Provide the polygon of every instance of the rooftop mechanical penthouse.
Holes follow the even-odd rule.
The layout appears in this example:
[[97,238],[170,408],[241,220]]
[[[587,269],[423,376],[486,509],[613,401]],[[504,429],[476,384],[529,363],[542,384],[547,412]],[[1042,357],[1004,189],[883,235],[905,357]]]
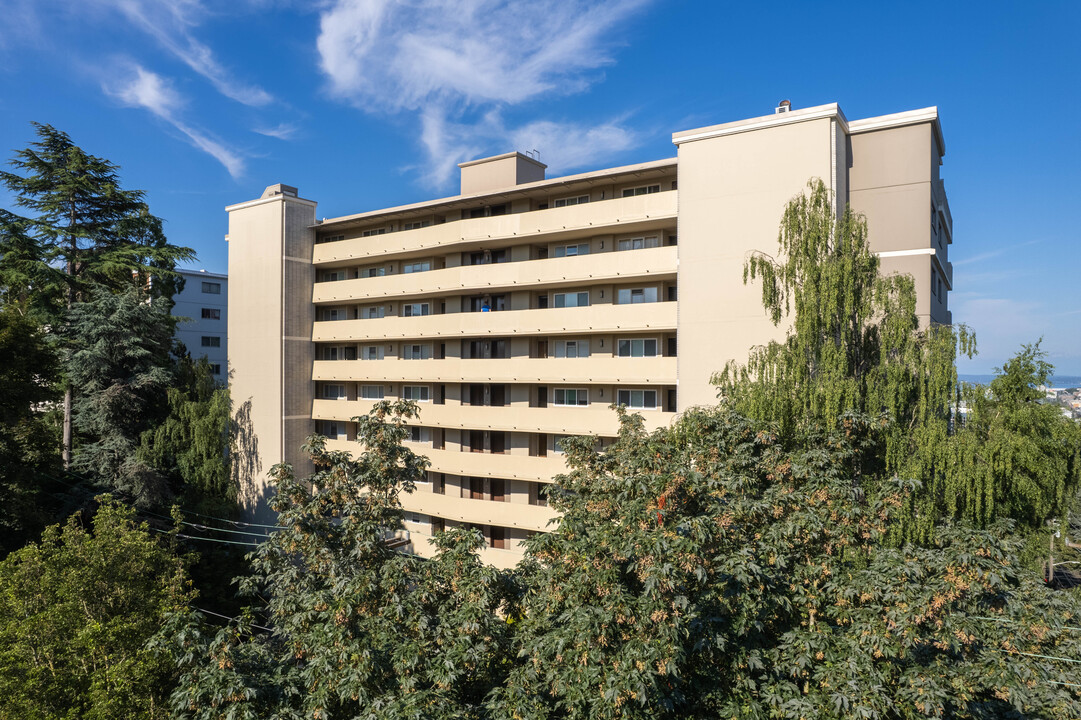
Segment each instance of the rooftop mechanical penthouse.
[[751,346],[783,337],[761,308],[759,286],[743,284],[742,267],[750,250],[775,251],[783,206],[815,176],[867,218],[872,246],[882,259],[883,272],[906,272],[914,277],[922,321],[950,323],[952,220],[939,170],[944,148],[936,107],[849,122],[836,104],[791,111],[784,103],[771,115],[675,133],[676,158],[547,179],[544,165],[518,152],[462,163],[460,195],[317,221],[316,204],[288,185],[269,186],[260,198],[229,207],[229,364],[233,402],[248,407],[256,460],[244,473],[242,495],[251,515],[266,520],[266,472],[278,461],[292,462],[301,475],[311,470],[299,448],[309,432],[323,432],[332,448],[354,450],[355,422],[380,399],[409,398],[421,405],[419,423],[411,429],[411,448],[432,460],[428,481],[403,499],[413,551],[429,554],[428,536],[458,523],[478,526],[487,538],[486,560],[502,567],[517,562],[521,540],[550,526],[545,489],[565,467],[559,441],[570,434],[595,434],[608,443],[618,428],[613,402],[642,413],[648,429],[665,425],[687,407],[716,401],[709,377],[730,359],[744,361]]

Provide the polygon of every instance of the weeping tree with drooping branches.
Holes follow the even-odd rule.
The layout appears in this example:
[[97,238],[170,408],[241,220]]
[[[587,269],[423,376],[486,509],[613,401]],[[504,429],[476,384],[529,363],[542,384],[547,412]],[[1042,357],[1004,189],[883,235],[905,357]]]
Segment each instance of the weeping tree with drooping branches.
[[773,323],[791,322],[784,340],[753,348],[746,364],[732,362],[713,378],[722,399],[738,411],[774,425],[782,437],[791,438],[830,430],[845,412],[857,412],[880,418],[880,453],[865,457],[856,474],[871,472],[920,479],[929,492],[915,494],[897,531],[903,539],[927,538],[943,508],[942,485],[964,481],[951,467],[949,442],[960,396],[955,361],[958,353],[973,354],[976,340],[967,327],[932,324],[922,328],[916,313],[915,285],[910,275],[881,275],[879,259],[870,251],[868,221],[849,207],[836,211],[831,192],[819,179],[810,180],[806,192],[792,199],[784,210],[778,235],[779,254],[753,253],[744,265],[744,282],[760,281],[763,305]]

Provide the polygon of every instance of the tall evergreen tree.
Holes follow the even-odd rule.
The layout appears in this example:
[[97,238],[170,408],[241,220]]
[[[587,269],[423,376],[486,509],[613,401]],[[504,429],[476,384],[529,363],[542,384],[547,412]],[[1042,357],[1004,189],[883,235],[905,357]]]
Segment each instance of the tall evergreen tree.
[[128,493],[141,505],[150,505],[166,500],[170,495],[166,477],[140,456],[138,450],[142,434],[165,419],[168,412],[167,389],[172,381],[172,361],[170,354],[175,323],[163,298],[149,299],[140,287],[130,287],[125,293],[115,294],[104,288],[89,288],[87,301],[75,304],[68,315],[69,322],[64,332],[69,344],[68,366],[71,382],[80,388],[74,409],[76,428],[85,439],[76,449],[71,467],[96,479],[100,484]]
[[[140,191],[121,190],[117,166],[78,148],[67,134],[46,124],[33,123],[39,139],[24,150],[17,151],[11,163],[16,172],[0,172],[0,180],[15,197],[16,203],[34,214],[24,220],[5,215],[0,242],[0,278],[11,288],[33,288],[38,299],[50,302],[45,322],[57,326],[63,311],[82,299],[89,284],[119,289],[135,283],[146,286],[153,277],[151,293],[170,296],[175,286],[175,263],[195,257],[192,249],[168,245],[159,219],[150,214]],[[65,467],[70,466],[72,449],[72,388],[69,382],[64,393],[63,459]]]

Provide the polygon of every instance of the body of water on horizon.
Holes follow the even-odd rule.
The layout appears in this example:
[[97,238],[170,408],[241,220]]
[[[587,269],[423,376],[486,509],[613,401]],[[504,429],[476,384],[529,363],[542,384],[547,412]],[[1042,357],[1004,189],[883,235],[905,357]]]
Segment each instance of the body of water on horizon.
[[[1067,375],[1057,375],[1052,377],[1049,383],[1049,387],[1060,389],[1081,387],[1081,376]],[[989,384],[996,375],[990,374],[959,374],[958,378],[963,382],[981,384],[985,385]]]

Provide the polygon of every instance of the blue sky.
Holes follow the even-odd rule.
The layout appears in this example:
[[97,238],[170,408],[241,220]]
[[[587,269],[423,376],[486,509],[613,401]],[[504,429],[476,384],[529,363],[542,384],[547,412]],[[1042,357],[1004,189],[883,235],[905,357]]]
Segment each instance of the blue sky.
[[145,190],[154,213],[164,217],[171,241],[196,248],[203,269],[227,270],[225,205],[254,198],[269,184],[286,182],[320,203],[319,215],[329,217],[455,193],[457,161],[513,149],[539,149],[551,175],[674,156],[671,132],[769,113],[778,100],[789,97],[796,108],[837,101],[850,119],[938,105],[946,141],[944,176],[955,223],[953,315],[976,330],[981,355],[961,362],[961,372],[986,373],[1039,336],[1060,374],[1081,374],[1081,131],[1079,94],[1081,3],[824,3],[732,3],[683,0],[533,0],[522,2],[483,0],[231,0],[81,0],[0,0],[6,27],[0,34],[0,154],[32,141],[31,120],[65,129],[82,148],[120,164],[125,187]]

